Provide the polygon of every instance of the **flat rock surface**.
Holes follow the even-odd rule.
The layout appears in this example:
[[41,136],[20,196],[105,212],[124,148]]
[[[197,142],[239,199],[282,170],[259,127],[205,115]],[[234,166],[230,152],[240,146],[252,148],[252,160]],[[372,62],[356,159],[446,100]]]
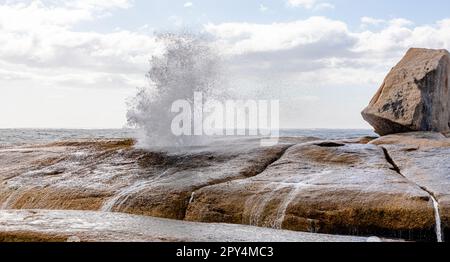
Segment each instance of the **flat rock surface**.
[[116,212],[198,222],[242,224],[269,228],[342,235],[374,236],[417,240],[436,241],[436,220],[431,194],[435,195],[439,202],[444,229],[448,228],[448,207],[447,200],[449,165],[448,138],[438,133],[416,133],[382,137],[377,139],[367,138],[332,141],[325,141],[314,138],[282,138],[280,144],[270,147],[261,147],[258,139],[227,139],[208,145],[181,150],[159,149],[148,151],[134,148],[134,142],[130,140],[92,140],[42,144],[0,148],[0,209],[87,210],[91,211]]
[[128,242],[139,241],[151,241],[158,242],[162,241],[179,242],[300,242],[355,242],[382,241],[378,238],[371,238],[317,234],[306,233],[239,225],[219,224],[207,224],[157,218],[117,213],[82,211],[13,210],[12,210],[0,211],[0,242],[29,241],[36,242],[47,241],[61,242],[68,241],[72,242],[109,241],[124,241]]
[[368,142],[371,144],[382,146],[390,145],[399,146],[410,151],[414,151],[414,149],[420,149],[441,148],[450,147],[450,139],[443,134],[434,132],[412,132],[408,133],[403,133],[384,136]]

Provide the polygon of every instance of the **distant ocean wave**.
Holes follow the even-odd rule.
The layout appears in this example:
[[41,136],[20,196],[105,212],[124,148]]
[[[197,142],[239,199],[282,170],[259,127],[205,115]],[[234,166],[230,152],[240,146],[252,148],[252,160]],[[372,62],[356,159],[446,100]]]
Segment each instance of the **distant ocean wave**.
[[[0,145],[4,146],[26,144],[39,144],[67,140],[87,139],[118,138],[136,138],[136,130],[132,129],[0,129]],[[296,137],[300,137],[304,136],[309,137],[317,137],[323,139],[344,139],[361,137],[366,136],[377,136],[372,130],[366,129],[283,129],[279,132],[281,136]]]

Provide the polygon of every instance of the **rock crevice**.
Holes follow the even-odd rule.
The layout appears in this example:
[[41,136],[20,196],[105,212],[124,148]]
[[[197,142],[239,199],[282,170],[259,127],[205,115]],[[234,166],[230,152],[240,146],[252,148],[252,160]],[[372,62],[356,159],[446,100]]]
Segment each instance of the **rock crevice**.
[[433,229],[434,223],[433,210],[429,205],[429,195],[414,184],[408,182],[397,174],[386,161],[385,156],[379,147],[371,145],[330,143],[322,143],[308,143],[291,147],[282,158],[270,166],[262,173],[254,177],[235,181],[222,185],[208,186],[196,192],[196,200],[189,206],[186,219],[192,221],[221,222],[253,225],[294,230],[336,234],[369,235],[404,238],[412,240],[434,240]]
[[432,191],[428,189],[424,186],[417,183],[411,180],[401,172],[401,170],[397,164],[395,162],[389,153],[388,149],[384,147],[381,147],[385,155],[386,159],[387,162],[393,166],[392,170],[396,171],[398,174],[411,183],[415,185],[425,192],[430,196],[430,200],[432,201],[434,211],[435,219],[435,229],[437,242],[443,242],[443,232],[441,222],[439,207],[439,203],[435,195]]

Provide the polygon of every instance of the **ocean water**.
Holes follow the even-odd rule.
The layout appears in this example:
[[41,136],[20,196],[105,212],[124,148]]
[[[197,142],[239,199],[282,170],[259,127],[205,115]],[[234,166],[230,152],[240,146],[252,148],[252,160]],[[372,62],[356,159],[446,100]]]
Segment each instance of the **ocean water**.
[[48,143],[57,141],[102,138],[133,138],[135,133],[133,129],[0,129],[0,145],[39,144]]
[[[40,144],[58,141],[83,139],[120,138],[136,138],[136,131],[132,129],[0,129],[0,145],[5,146],[27,144]],[[281,136],[297,137],[308,136],[316,137],[324,139],[341,139],[356,138],[366,136],[377,136],[372,130],[366,129],[285,129],[280,131]]]

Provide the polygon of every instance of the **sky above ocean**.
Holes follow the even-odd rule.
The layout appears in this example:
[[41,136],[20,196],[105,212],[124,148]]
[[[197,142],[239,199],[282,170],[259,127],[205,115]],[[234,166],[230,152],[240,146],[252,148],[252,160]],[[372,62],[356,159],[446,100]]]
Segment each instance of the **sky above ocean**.
[[201,0],[184,1],[174,0],[79,0],[65,1],[57,0],[25,1],[1,0],[0,5],[0,128],[39,127],[66,128],[120,128],[126,124],[127,99],[136,93],[136,88],[149,85],[145,75],[149,68],[149,58],[161,53],[163,49],[156,39],[157,33],[187,31],[208,35],[226,62],[224,74],[232,86],[249,98],[257,91],[280,100],[281,110],[280,120],[282,128],[369,128],[359,114],[381,84],[385,75],[410,47],[450,48],[450,1],[388,0],[226,0],[221,1]]

